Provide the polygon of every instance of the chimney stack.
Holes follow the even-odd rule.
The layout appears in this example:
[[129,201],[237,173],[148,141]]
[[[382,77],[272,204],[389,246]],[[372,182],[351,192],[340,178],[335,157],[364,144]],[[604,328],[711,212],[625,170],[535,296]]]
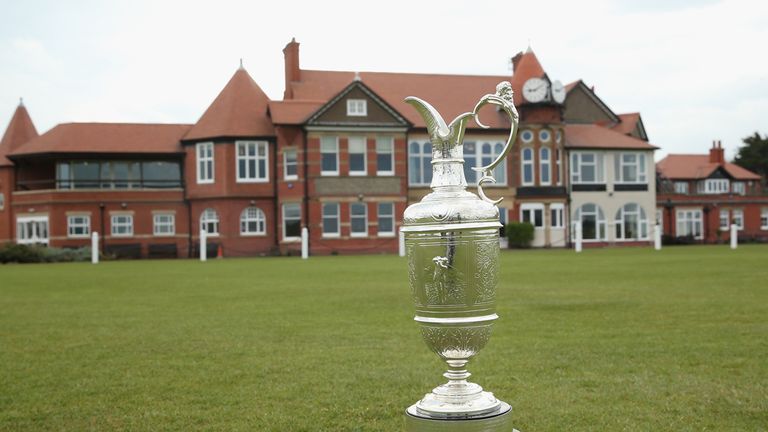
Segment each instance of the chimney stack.
[[284,55],[285,71],[285,84],[284,99],[293,99],[293,93],[290,84],[292,82],[300,81],[299,49],[299,43],[292,37],[292,41],[287,44],[283,51]]
[[724,150],[720,140],[714,140],[709,155],[709,163],[716,163],[721,164],[725,162],[724,154]]

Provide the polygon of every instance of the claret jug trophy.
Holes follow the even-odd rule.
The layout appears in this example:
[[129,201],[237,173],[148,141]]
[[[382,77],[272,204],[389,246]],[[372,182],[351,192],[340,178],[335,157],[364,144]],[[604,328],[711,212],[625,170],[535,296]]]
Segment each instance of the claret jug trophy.
[[[416,97],[409,97],[404,100],[414,107],[425,120],[432,145],[432,192],[405,210],[403,228],[408,264],[409,283],[415,308],[415,320],[428,347],[447,363],[447,371],[442,375],[449,381],[435,388],[406,411],[406,431],[457,430],[510,431],[511,407],[477,384],[468,381],[467,362],[488,343],[493,324],[496,319],[496,288],[498,277],[500,220],[497,205],[501,200],[490,200],[483,191],[483,185],[495,182],[493,171],[505,158],[515,140],[519,117],[513,103],[513,92],[510,82],[501,82],[494,93],[482,97],[472,111],[460,115],[448,125],[430,104]],[[471,168],[478,173],[477,195],[468,191],[464,173],[463,140],[468,121],[473,119],[480,127],[489,128],[480,121],[480,109],[490,103],[509,116],[510,132],[504,149],[489,165]]]

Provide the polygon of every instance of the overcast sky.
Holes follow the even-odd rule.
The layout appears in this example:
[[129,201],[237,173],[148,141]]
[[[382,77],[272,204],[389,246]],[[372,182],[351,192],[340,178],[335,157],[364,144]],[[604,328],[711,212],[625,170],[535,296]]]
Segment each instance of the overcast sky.
[[588,0],[554,2],[532,1],[358,1],[175,1],[68,1],[0,0],[0,127],[4,128],[22,96],[40,133],[60,123],[78,121],[194,123],[237,69],[240,57],[253,78],[273,100],[283,98],[283,48],[294,36],[301,44],[301,67],[307,69],[501,75],[511,74],[510,58],[530,44],[550,77],[566,83],[582,78],[617,113],[640,111],[651,142],[663,149],[657,154],[706,152],[713,139],[721,139],[730,159],[745,136],[768,131],[768,1]]

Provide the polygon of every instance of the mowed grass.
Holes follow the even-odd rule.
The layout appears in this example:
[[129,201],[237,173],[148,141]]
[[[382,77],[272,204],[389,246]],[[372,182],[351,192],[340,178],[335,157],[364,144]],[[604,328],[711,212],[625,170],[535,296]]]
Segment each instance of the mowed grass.
[[[405,260],[395,256],[317,257],[306,261],[293,258],[110,262],[97,264],[8,265],[0,267],[0,430],[263,431],[401,431],[404,409],[442,381],[442,362],[424,346],[412,317]],[[676,247],[657,252],[647,248],[587,250],[581,254],[555,250],[503,251],[498,301],[500,319],[488,346],[469,364],[474,380],[514,406],[515,427],[522,431],[759,431],[768,430],[768,246],[744,246],[733,252],[725,247]]]

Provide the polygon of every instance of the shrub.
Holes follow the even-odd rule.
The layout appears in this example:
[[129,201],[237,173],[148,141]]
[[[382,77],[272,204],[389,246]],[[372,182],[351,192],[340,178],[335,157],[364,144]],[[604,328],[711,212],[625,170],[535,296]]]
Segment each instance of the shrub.
[[0,250],[0,263],[28,263],[59,262],[89,261],[91,252],[89,247],[74,249],[51,248],[40,245],[31,245],[7,243]]
[[509,248],[529,248],[534,236],[534,227],[532,224],[525,222],[520,223],[512,222],[508,222],[505,229],[509,242]]

